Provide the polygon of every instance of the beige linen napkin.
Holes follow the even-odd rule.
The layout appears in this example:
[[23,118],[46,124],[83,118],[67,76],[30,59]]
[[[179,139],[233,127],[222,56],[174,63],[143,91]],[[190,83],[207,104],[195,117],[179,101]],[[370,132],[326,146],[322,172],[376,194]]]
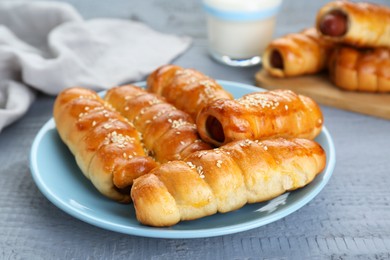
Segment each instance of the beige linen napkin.
[[67,4],[58,2],[0,2],[0,131],[7,125],[21,117],[28,109],[34,98],[35,90],[41,91],[47,94],[55,95],[64,88],[74,86],[81,86],[97,90],[109,88],[116,85],[140,80],[160,65],[168,63],[188,48],[191,42],[191,38],[164,34],[155,31],[142,23],[127,20],[113,19],[100,19],[84,20],[73,7]]

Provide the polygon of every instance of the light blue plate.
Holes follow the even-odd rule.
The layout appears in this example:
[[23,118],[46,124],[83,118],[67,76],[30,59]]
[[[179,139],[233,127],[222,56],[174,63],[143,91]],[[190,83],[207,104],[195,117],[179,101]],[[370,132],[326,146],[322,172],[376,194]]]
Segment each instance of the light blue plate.
[[[54,120],[50,119],[42,128],[37,135],[33,143],[30,156],[30,165],[33,178],[40,190],[53,204],[74,217],[91,224],[105,229],[132,235],[163,238],[193,238],[217,236],[239,232],[262,226],[282,218],[299,209],[315,197],[324,187],[331,177],[335,164],[335,150],[331,136],[325,127],[316,139],[326,151],[327,157],[327,164],[325,170],[313,181],[305,187],[296,191],[284,194],[269,202],[247,205],[236,211],[228,213],[215,215],[192,221],[185,221],[168,228],[158,228],[143,226],[136,220],[133,205],[123,205],[109,200],[102,196],[84,176],[80,171],[73,156],[59,138],[55,126]],[[218,81],[224,88],[236,97],[249,93],[263,90],[256,87],[225,81]],[[139,83],[138,86],[145,86],[145,83]]]

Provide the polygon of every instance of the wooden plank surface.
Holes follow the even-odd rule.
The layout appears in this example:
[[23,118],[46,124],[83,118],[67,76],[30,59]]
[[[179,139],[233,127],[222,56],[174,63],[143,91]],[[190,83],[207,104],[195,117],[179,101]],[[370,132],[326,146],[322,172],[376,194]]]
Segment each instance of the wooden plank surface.
[[315,75],[305,76],[290,78],[276,78],[271,76],[264,70],[259,70],[255,76],[257,85],[263,88],[271,90],[281,88],[286,89],[290,89],[297,93],[303,94],[312,98],[321,104],[359,113],[383,118],[390,119],[390,94],[380,93],[370,93],[346,91],[339,89],[331,83],[326,73]]

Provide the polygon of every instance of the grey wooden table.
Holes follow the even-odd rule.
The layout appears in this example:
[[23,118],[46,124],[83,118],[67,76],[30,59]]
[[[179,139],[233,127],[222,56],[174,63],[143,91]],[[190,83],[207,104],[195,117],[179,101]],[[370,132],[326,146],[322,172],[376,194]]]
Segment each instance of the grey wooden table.
[[[390,259],[390,121],[322,106],[326,125],[333,137],[337,153],[337,164],[331,179],[323,191],[304,207],[282,219],[262,227],[239,233],[217,237],[192,239],[160,239],[131,236],[105,230],[80,221],[63,212],[47,200],[38,189],[33,180],[29,168],[29,151],[34,138],[40,128],[51,116],[54,97],[39,95],[29,112],[19,121],[8,127],[0,135],[0,259]],[[195,68],[215,78],[253,84],[258,67],[243,69],[232,68],[216,63],[208,57],[204,14],[197,0],[178,1],[153,0],[149,1],[123,0],[107,1],[102,0],[84,1],[69,0],[87,19],[97,17],[113,17],[139,20],[162,32],[193,36],[194,42],[191,48],[174,62],[180,65]],[[296,0],[285,1],[278,17],[276,36],[296,31],[312,25],[316,10],[327,1],[313,1]],[[382,0],[376,2],[389,5],[389,0]]]

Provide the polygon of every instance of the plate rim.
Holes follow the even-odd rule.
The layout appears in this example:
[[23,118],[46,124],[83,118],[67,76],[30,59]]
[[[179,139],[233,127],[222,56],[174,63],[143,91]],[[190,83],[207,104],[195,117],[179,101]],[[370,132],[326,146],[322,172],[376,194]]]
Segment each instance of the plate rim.
[[[300,209],[317,196],[323,189],[329,181],[333,173],[336,162],[336,152],[332,136],[324,124],[322,130],[329,148],[329,154],[327,154],[327,162],[326,167],[322,173],[324,175],[322,180],[318,185],[299,200],[294,202],[279,212],[273,213],[260,219],[256,219],[233,225],[213,228],[209,228],[194,230],[181,230],[163,229],[154,227],[142,226],[138,227],[126,226],[108,221],[104,219],[95,217],[80,210],[65,202],[54,193],[47,185],[40,174],[37,164],[38,148],[41,141],[47,132],[55,126],[54,119],[50,118],[39,130],[34,139],[30,152],[30,171],[34,181],[40,191],[50,202],[63,211],[72,216],[89,224],[108,230],[124,234],[144,237],[161,238],[171,238],[175,239],[182,238],[200,238],[220,236],[246,231],[255,228],[263,226],[281,219]],[[222,85],[228,85],[243,88],[252,92],[257,91],[265,91],[265,89],[242,83],[223,80],[216,80]],[[140,86],[145,86],[146,82],[143,81],[132,84]]]

